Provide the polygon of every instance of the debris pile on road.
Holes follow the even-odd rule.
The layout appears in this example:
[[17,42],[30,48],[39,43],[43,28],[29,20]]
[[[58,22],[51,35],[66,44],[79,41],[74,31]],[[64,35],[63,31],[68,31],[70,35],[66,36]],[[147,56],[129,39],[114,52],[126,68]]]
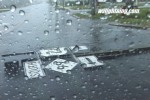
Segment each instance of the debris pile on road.
[[[75,45],[76,46],[71,46],[67,48],[66,47],[62,47],[47,49],[39,50],[38,52],[32,53],[36,55],[36,58],[32,60],[22,60],[22,65],[24,69],[25,76],[29,78],[30,79],[41,77],[42,77],[46,76],[44,70],[45,69],[47,69],[63,73],[67,73],[69,71],[74,70],[72,69],[78,65],[82,65],[80,66],[84,68],[85,69],[89,68],[98,67],[103,65],[105,64],[101,61],[100,60],[99,62],[97,57],[93,55],[87,56],[77,56],[77,54],[84,53],[89,49],[85,46],[81,46]],[[44,62],[47,62],[47,65],[44,65]],[[18,53],[21,54],[25,54],[23,53]],[[70,56],[67,56],[68,55]]]

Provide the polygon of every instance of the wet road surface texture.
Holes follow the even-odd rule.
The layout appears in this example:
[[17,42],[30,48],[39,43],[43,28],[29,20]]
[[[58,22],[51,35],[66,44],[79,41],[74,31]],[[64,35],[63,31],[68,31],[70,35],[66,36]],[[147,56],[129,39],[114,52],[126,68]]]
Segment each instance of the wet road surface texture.
[[[149,61],[150,54],[142,54],[138,55],[130,56],[119,57],[115,59],[103,60],[105,65],[102,68],[94,70],[85,70],[80,66],[76,66],[70,73],[65,74],[50,70],[44,70],[46,75],[45,77],[34,79],[27,79],[24,74],[23,67],[21,64],[22,59],[32,58],[36,58],[36,55],[20,55],[13,57],[1,57],[0,68],[0,100],[150,100],[150,78],[149,80],[150,72],[150,65]],[[68,47],[74,45],[86,45],[90,51],[103,51],[120,50],[132,48],[148,47],[150,42],[149,37],[150,37],[149,30],[141,30],[111,26],[106,23],[102,20],[98,21],[82,19],[77,19],[71,16],[69,11],[56,10],[53,6],[46,3],[41,3],[43,4],[39,4],[16,9],[14,12],[5,12],[0,14],[0,29],[1,33],[0,40],[0,55],[11,53],[19,53],[31,51],[37,51],[43,48],[64,47],[62,46]],[[5,62],[15,61],[17,60],[20,62],[13,62],[20,65],[18,66],[13,65],[16,68],[4,68]],[[8,70],[14,70],[13,72]]]

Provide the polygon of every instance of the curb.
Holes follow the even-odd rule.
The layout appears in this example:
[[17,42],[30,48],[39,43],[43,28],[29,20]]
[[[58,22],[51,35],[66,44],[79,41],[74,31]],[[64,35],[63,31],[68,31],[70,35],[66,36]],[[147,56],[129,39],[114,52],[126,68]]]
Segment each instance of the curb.
[[120,24],[115,24],[109,23],[111,24],[107,24],[113,26],[125,27],[130,28],[141,29],[145,30],[149,29],[149,27],[145,27],[132,25]]
[[71,16],[74,17],[78,19],[80,18],[80,17],[73,15]]
[[10,9],[0,9],[0,13],[8,11],[10,11]]
[[11,9],[0,9],[0,11],[6,11]]
[[58,8],[65,10],[69,10],[69,9],[65,7],[63,9],[63,6],[58,5]]
[[[70,9],[66,8],[61,7],[63,6],[59,6],[58,5],[59,9],[65,10],[69,10],[70,12]],[[81,18],[79,17],[74,15],[70,15],[73,17],[79,19],[77,18]]]

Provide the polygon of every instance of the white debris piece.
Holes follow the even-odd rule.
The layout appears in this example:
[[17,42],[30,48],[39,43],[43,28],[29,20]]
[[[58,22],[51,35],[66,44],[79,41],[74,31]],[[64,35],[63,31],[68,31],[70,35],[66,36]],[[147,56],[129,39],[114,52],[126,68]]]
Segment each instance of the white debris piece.
[[28,62],[24,62],[24,71],[26,76],[30,79],[34,78],[41,77],[45,76],[45,74],[41,67],[41,65],[40,61],[26,61]]
[[[88,50],[87,46],[79,46],[78,45],[69,47],[72,51],[76,52],[86,50]],[[77,51],[77,49],[78,49],[78,50]]]
[[101,66],[105,64],[101,61],[100,62],[97,60],[97,56],[96,58],[93,54],[92,56],[88,56],[78,57],[78,59],[79,59],[81,63],[85,65],[84,67],[87,68]]
[[46,66],[45,68],[49,69],[63,73],[67,73],[68,70],[72,70],[77,64],[76,62],[68,61],[63,59],[59,59],[59,58],[55,60]]
[[68,53],[67,49],[65,47],[61,47],[59,48],[54,48],[46,50],[41,50],[39,51],[40,55],[40,56],[47,57],[60,55],[64,55]]

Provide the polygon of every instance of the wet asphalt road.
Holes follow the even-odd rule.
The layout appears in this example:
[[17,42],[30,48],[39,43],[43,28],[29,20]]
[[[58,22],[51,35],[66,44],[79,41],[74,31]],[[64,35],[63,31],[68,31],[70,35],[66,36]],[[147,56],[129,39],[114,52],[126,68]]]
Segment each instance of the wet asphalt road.
[[[1,58],[0,69],[0,100],[66,100],[150,100],[149,92],[150,94],[150,82],[149,78],[150,72],[149,54],[141,54],[141,55],[122,57],[116,59],[108,60],[103,61],[105,64],[102,69],[98,70],[91,71],[86,71],[80,66],[75,67],[70,74],[64,74],[53,71],[45,70],[46,76],[42,78],[36,79],[28,80],[24,77],[24,73],[21,65],[18,71],[18,75],[13,77],[8,75],[4,70],[4,63],[11,60],[22,59],[21,55],[16,58]],[[71,16],[69,11],[58,11],[52,6],[46,3],[41,3],[43,4],[34,5],[16,9],[16,12],[6,12],[0,14],[0,28],[2,35],[0,38],[0,55],[5,54],[17,52],[36,51],[42,48],[48,48],[64,46],[68,47],[76,44],[80,45],[84,45],[88,46],[92,50],[100,50],[105,51],[125,49],[143,47],[149,46],[150,41],[149,39],[150,35],[148,30],[127,29],[119,27],[110,26],[102,20],[96,21],[91,20],[79,19]],[[25,15],[20,15],[19,12],[21,10],[25,11]],[[71,25],[67,25],[67,20],[72,20]]]

